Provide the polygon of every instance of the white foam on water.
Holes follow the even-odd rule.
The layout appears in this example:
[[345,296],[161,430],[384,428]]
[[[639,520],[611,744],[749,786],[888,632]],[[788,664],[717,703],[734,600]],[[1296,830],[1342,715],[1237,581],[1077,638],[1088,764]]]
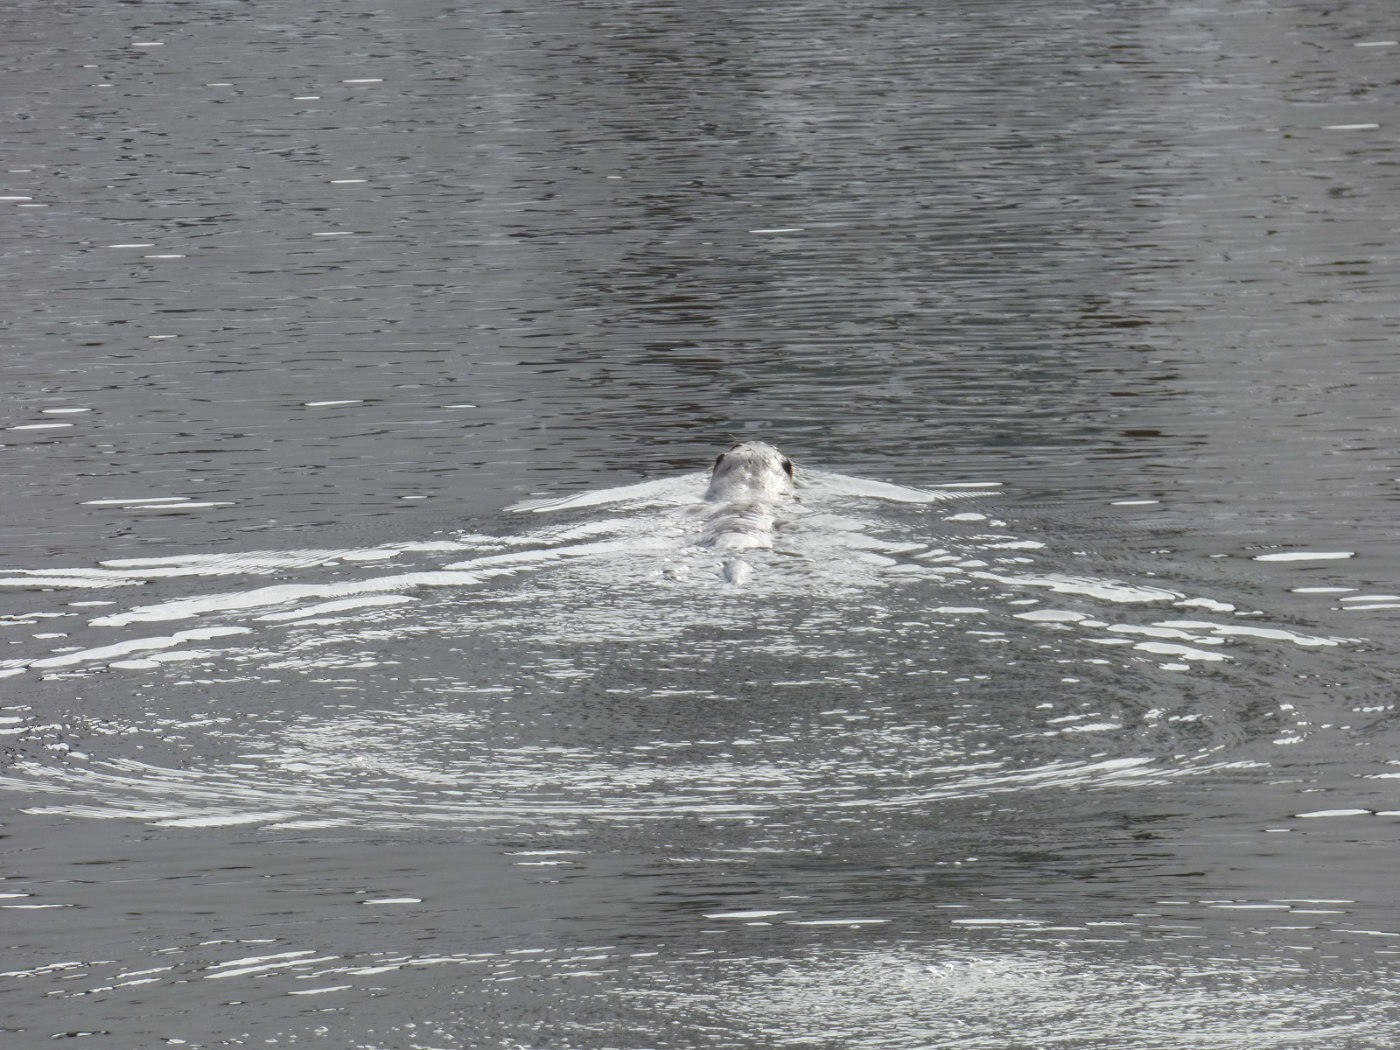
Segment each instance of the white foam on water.
[[96,577],[85,575],[51,574],[36,570],[10,570],[29,574],[16,577],[0,577],[0,587],[29,588],[102,588],[137,585],[143,581],[127,578]]
[[158,652],[134,659],[114,659],[108,666],[115,668],[140,669],[144,671],[166,664],[181,664],[198,659],[210,659],[218,656],[218,650],[176,650]]
[[859,806],[874,809],[895,809],[926,805],[931,802],[952,798],[974,798],[1004,793],[1075,786],[1104,786],[1112,784],[1139,784],[1164,783],[1177,778],[1207,772],[1206,767],[1171,767],[1154,765],[1148,757],[1126,756],[1118,758],[1086,761],[1059,761],[1032,767],[1008,769],[1002,768],[948,779],[931,790],[913,790],[883,799],[866,798],[856,801],[838,801],[832,804],[837,808]]
[[[140,579],[182,575],[238,575],[257,574],[329,564],[337,560],[358,561],[382,560],[409,548],[405,546],[382,548],[328,548],[281,551],[256,551],[206,554],[196,553],[170,556],[105,560],[99,563],[106,570],[116,570],[115,575],[126,575]],[[453,545],[450,549],[462,549],[471,545]]]
[[1071,611],[1043,609],[1018,613],[1014,614],[1016,618],[1031,622],[1048,623],[1063,623],[1068,624],[1077,623],[1088,618],[1085,614]]
[[1228,613],[1236,611],[1236,606],[1231,603],[1200,597],[1180,600],[1174,604],[1178,607],[1187,608],[1199,607],[1214,612]]
[[388,560],[401,555],[404,548],[386,548],[363,551],[349,551],[339,554],[340,560],[355,562],[364,562]]
[[1256,561],[1267,562],[1286,562],[1324,560],[1343,560],[1355,557],[1355,552],[1347,551],[1288,551],[1257,555],[1252,558]]
[[407,551],[421,552],[477,550],[486,541],[498,546],[504,542],[488,537],[471,537],[463,540],[404,544],[393,547],[360,549],[310,549],[298,551],[255,551],[227,554],[191,554],[145,558],[113,559],[101,562],[101,568],[27,569],[0,569],[17,575],[0,578],[0,586],[39,588],[103,588],[138,585],[151,580],[185,576],[263,575],[290,569],[310,568],[337,562],[375,562],[387,560]]
[[259,621],[276,622],[287,621],[312,616],[319,616],[354,609],[382,606],[389,606],[415,602],[418,599],[405,595],[368,595],[362,597],[350,598],[318,604],[298,609],[267,614],[257,617]]
[[1167,620],[1159,622],[1161,627],[1198,631],[1206,631],[1220,637],[1242,637],[1276,641],[1286,641],[1302,647],[1332,647],[1354,640],[1345,638],[1305,635],[1277,628],[1258,627],[1234,623],[1224,624],[1208,621],[1184,620]]
[[806,920],[786,920],[784,925],[817,927],[826,926],[841,926],[848,927],[887,924],[890,920],[882,918],[871,918],[854,917],[850,918],[841,918]]
[[152,821],[152,826],[178,828],[196,828],[233,827],[260,824],[266,824],[284,820],[297,815],[294,811],[266,811],[264,812],[230,813],[211,814],[192,817],[174,817]]
[[177,503],[186,501],[190,497],[180,496],[168,496],[164,497],[112,498],[83,501],[81,505],[102,507],[113,506],[137,506],[159,504]]
[[695,492],[703,489],[707,475],[696,473],[677,478],[669,478],[619,486],[597,491],[580,493],[563,497],[549,497],[528,499],[506,507],[507,512],[546,513],[625,502],[642,504],[677,505],[695,502]]
[[153,513],[185,513],[193,510],[234,506],[232,501],[187,501],[156,504],[147,504],[126,508],[135,511]]
[[971,576],[1014,586],[1047,588],[1056,593],[1081,595],[1121,604],[1168,602],[1177,602],[1183,597],[1180,593],[1162,588],[1127,584],[1118,581],[1054,574],[1042,575],[1013,575],[990,572],[972,572]]
[[553,547],[536,548],[486,556],[448,564],[444,568],[448,570],[473,570],[496,573],[532,567],[552,562],[617,553],[635,553],[641,550],[670,548],[675,545],[663,537],[621,537],[612,539]]
[[804,484],[824,493],[910,504],[929,504],[990,494],[986,490],[999,487],[1001,483],[962,483],[948,484],[929,489],[919,489],[827,471],[801,471],[801,479]]
[[1038,926],[1043,925],[1043,920],[1020,918],[955,917],[949,920],[951,924],[973,926],[1012,926],[1016,927],[1029,926]]
[[1372,810],[1356,808],[1341,808],[1303,812],[1294,815],[1299,819],[1307,819],[1375,815]]
[[1190,621],[1170,621],[1163,624],[1149,626],[1130,624],[1112,624],[1107,629],[1115,633],[1141,635],[1154,638],[1183,641],[1207,645],[1222,645],[1224,640],[1190,633],[1172,624],[1186,624]]
[[292,970],[317,963],[339,960],[339,955],[328,955],[306,958],[315,955],[311,950],[283,953],[265,958],[279,960],[229,969],[232,963],[217,964],[208,968],[212,971],[204,975],[206,979],[220,979],[266,973],[277,970]]
[[286,584],[171,601],[97,618],[90,622],[95,626],[122,626],[133,623],[178,620],[212,613],[251,609],[294,602],[312,598],[332,599],[360,595],[403,591],[418,587],[451,586],[472,586],[482,582],[482,577],[467,572],[439,570],[407,573],[333,584],[315,585]]
[[1055,731],[1061,733],[1081,733],[1114,731],[1121,730],[1124,726],[1119,722],[1092,722],[1065,726]]
[[233,626],[220,626],[177,632],[171,635],[134,639],[105,646],[74,651],[55,656],[27,661],[27,667],[43,669],[69,666],[80,663],[101,661],[137,652],[170,648],[188,641],[201,641],[221,637],[251,633],[249,628]]
[[1220,662],[1230,660],[1231,656],[1218,652],[1206,651],[1183,645],[1161,642],[1140,642],[1133,645],[1134,649],[1158,655],[1171,656],[1190,661],[1209,662]]

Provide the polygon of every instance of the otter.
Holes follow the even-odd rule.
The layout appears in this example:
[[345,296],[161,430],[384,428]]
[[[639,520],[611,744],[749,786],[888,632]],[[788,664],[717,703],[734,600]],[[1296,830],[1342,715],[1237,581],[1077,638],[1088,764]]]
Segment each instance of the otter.
[[[784,507],[795,502],[793,463],[774,446],[759,441],[736,444],[716,457],[703,504],[698,509],[705,516],[698,545],[725,552],[772,547],[773,531],[784,522]],[[739,558],[729,558],[724,561],[724,576],[731,583],[740,584],[749,576],[751,568]]]

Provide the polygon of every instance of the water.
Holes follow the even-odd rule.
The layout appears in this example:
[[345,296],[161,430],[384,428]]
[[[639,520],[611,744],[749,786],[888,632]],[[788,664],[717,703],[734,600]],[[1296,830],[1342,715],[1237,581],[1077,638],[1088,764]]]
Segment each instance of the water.
[[[7,331],[0,439],[0,791],[4,796],[0,1026],[6,1046],[314,1045],[363,1047],[1180,1047],[1390,1047],[1396,1022],[1400,919],[1389,884],[1397,859],[1395,453],[1394,18],[1381,3],[962,3],[947,5],[227,5],[15,5],[5,33]],[[798,463],[800,511],[739,588],[694,541],[706,463],[735,436],[773,440]]]

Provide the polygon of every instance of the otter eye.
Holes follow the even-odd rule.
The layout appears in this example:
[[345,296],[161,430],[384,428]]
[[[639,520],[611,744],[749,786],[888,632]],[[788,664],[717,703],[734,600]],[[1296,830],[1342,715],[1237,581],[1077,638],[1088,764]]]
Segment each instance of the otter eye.
[[782,462],[782,468],[790,478],[793,476],[793,465],[791,460],[785,458]]

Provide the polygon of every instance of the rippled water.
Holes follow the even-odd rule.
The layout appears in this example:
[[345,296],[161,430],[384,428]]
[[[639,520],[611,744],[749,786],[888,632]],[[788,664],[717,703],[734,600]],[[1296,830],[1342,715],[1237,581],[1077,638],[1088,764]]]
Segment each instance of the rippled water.
[[[227,5],[16,5],[2,47],[13,78],[0,206],[9,209],[6,382],[0,388],[0,791],[4,797],[0,1029],[7,1047],[304,1044],[365,1047],[1182,1047],[1391,1047],[1400,971],[1395,627],[1396,177],[1394,13],[1379,3],[964,3],[945,5]],[[776,442],[796,461],[799,504],[741,587],[727,583],[694,513],[715,448],[749,435]]]

